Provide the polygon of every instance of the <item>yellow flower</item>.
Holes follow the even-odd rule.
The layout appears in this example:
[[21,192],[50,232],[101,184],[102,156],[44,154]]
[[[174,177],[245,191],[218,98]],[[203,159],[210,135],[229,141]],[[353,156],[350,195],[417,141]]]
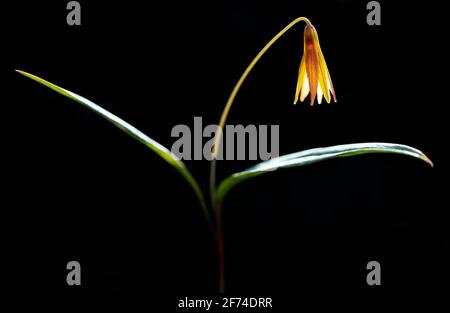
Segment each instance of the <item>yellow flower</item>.
[[304,53],[300,64],[294,104],[296,104],[299,99],[302,103],[310,91],[310,104],[313,105],[317,94],[318,103],[321,104],[323,95],[329,104],[331,99],[330,92],[332,94],[334,102],[336,102],[336,98],[333,86],[324,57],[321,50],[317,32],[312,25],[306,25],[304,32]]

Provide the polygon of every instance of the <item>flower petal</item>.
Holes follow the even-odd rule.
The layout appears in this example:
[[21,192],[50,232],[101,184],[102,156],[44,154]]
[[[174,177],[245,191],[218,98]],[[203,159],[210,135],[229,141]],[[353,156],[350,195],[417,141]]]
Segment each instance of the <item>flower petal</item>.
[[305,73],[302,86],[301,89],[300,97],[300,101],[303,102],[308,94],[309,94],[310,89],[309,86],[309,80],[306,73]]
[[325,59],[321,50],[320,44],[317,32],[313,26],[311,33],[312,32],[314,47],[317,52],[318,58],[319,69],[317,70],[319,71],[318,76],[319,83],[321,86],[327,103],[330,103],[330,92],[329,94],[330,87],[328,84],[329,75]]
[[328,84],[329,80],[329,76],[325,60],[321,51],[319,49],[319,60],[320,58],[319,65],[319,83],[322,88],[327,103],[330,103],[330,85]]
[[314,34],[315,30],[313,26],[306,26],[304,32],[304,38],[305,42],[304,43],[305,47],[304,56],[306,64],[306,70],[309,81],[309,86],[311,94],[310,95],[310,101],[312,106],[313,104],[317,93],[318,81],[319,61],[318,52],[314,43]]
[[[299,99],[300,91],[302,88],[303,82],[306,78],[306,74],[305,61],[303,57],[302,59],[299,68],[298,78],[297,82],[296,91],[294,102],[295,105]],[[302,99],[301,101],[303,101]]]
[[329,87],[333,96],[333,99],[335,103],[337,102],[336,97],[336,96],[332,82],[331,78],[328,71],[327,69],[328,79],[327,79]]
[[323,94],[321,86],[319,83],[317,90],[317,96],[318,104],[321,104],[324,93]]

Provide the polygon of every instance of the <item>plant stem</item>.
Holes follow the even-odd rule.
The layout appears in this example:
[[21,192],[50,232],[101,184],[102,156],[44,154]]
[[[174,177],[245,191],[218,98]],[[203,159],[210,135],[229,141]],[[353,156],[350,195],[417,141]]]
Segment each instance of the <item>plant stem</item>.
[[218,213],[216,215],[216,238],[217,254],[219,262],[219,293],[223,294],[225,291],[225,256],[224,245],[222,225],[221,216],[221,208],[222,208],[221,204],[218,204],[217,208],[216,208]]
[[310,21],[305,17],[299,17],[294,20],[284,28],[268,42],[247,67],[234,87],[227,101],[224,109],[221,115],[218,127],[215,136],[212,154],[212,159],[210,165],[210,193],[213,209],[215,210],[216,218],[216,242],[219,261],[219,290],[222,294],[225,290],[225,283],[224,268],[225,270],[224,246],[221,216],[221,202],[216,202],[216,183],[217,155],[220,150],[223,129],[225,125],[229,112],[237,94],[245,80],[256,64],[272,45],[285,33],[296,24],[303,21],[308,25],[311,25]]
[[310,21],[304,17],[299,17],[293,21],[284,28],[267,43],[251,62],[243,73],[233,89],[228,99],[224,109],[220,118],[218,130],[215,137],[215,141],[213,155],[213,159],[216,159],[217,154],[219,150],[217,144],[220,144],[223,129],[228,115],[235,98],[243,83],[253,68],[260,59],[275,42],[285,33],[296,24],[302,21],[306,22],[307,25],[311,25]]

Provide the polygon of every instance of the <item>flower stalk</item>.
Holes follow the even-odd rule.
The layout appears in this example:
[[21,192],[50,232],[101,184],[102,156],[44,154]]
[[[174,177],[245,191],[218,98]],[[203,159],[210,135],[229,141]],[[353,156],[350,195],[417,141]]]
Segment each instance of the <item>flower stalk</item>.
[[219,260],[219,290],[222,294],[225,290],[225,256],[222,223],[222,203],[216,199],[216,187],[217,157],[222,140],[222,133],[231,108],[238,93],[244,82],[254,67],[271,46],[291,28],[300,22],[306,22],[304,34],[305,39],[304,54],[300,66],[294,105],[298,100],[303,101],[311,89],[311,104],[313,104],[317,94],[319,104],[324,96],[328,103],[330,101],[330,90],[336,103],[336,98],[329,73],[319,45],[317,33],[308,18],[304,17],[298,17],[285,27],[269,41],[249,64],[237,82],[228,98],[220,118],[217,130],[215,135],[210,166],[210,192],[212,204],[216,218],[216,238],[217,252]]

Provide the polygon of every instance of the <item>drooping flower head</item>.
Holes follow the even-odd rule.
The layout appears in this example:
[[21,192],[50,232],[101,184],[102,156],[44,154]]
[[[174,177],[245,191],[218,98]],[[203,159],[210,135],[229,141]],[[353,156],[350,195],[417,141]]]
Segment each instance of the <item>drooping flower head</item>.
[[322,51],[320,47],[317,31],[312,25],[308,24],[305,28],[304,33],[304,53],[300,64],[294,104],[296,104],[299,99],[302,103],[310,92],[310,104],[313,105],[316,97],[320,105],[324,96],[328,104],[330,103],[331,97],[330,93],[332,94],[334,102],[336,102],[336,98],[333,86]]

